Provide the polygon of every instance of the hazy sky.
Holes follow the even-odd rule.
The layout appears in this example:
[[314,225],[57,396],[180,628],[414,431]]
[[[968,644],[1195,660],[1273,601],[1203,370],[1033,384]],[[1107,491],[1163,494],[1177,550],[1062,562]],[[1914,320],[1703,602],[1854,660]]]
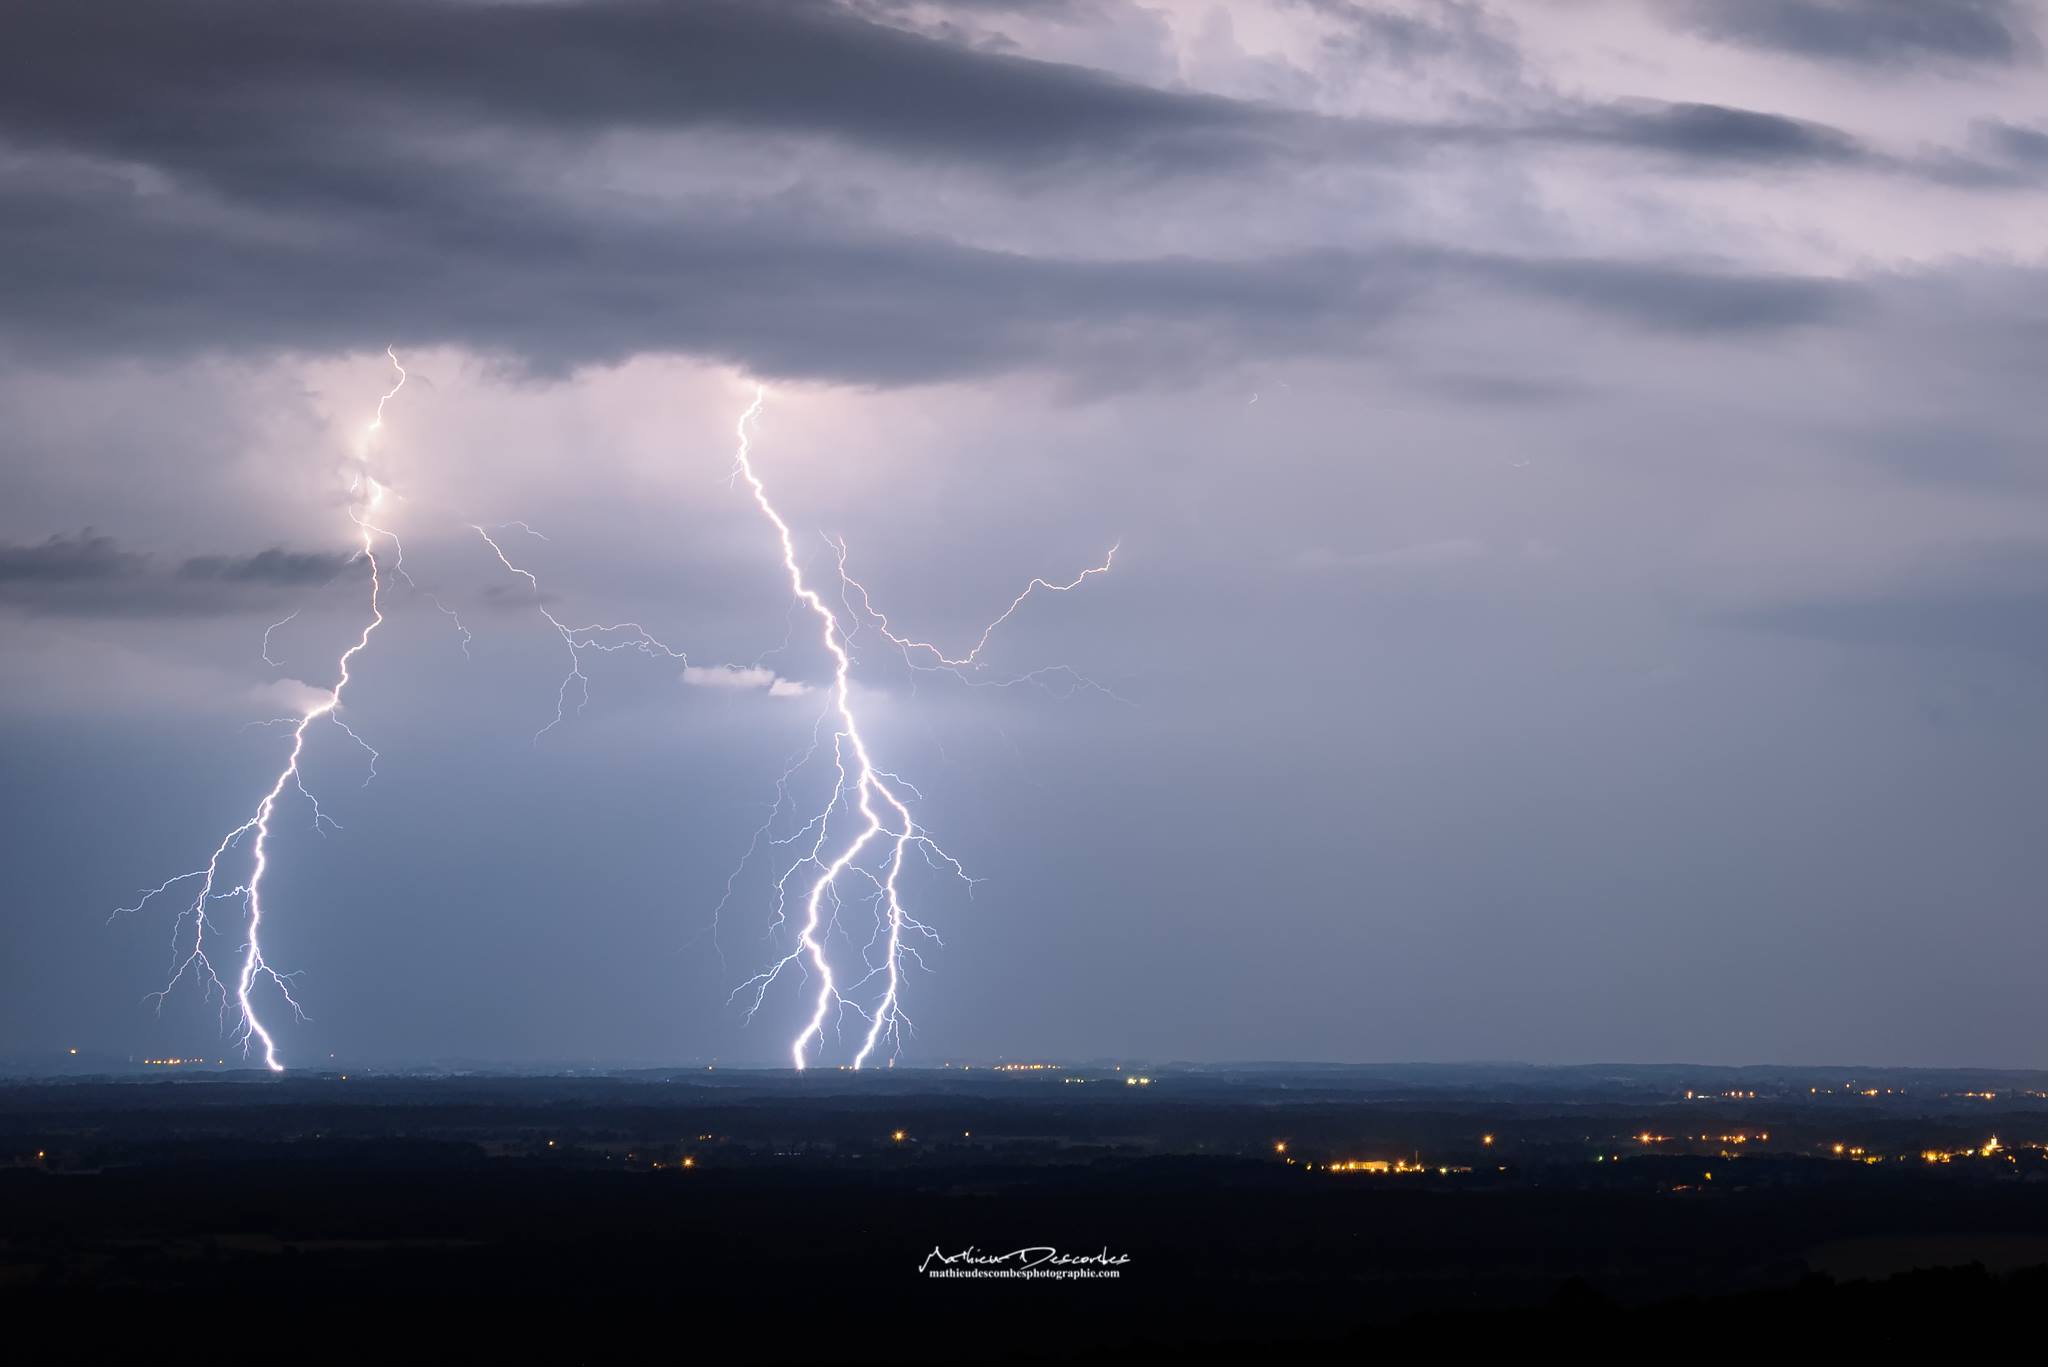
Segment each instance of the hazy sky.
[[[269,958],[296,978],[306,1022],[262,997],[286,1060],[779,1060],[806,1004],[792,980],[748,1023],[727,994],[785,949],[763,863],[711,914],[819,713],[830,664],[793,614],[771,531],[730,476],[737,415],[768,384],[753,452],[815,575],[835,584],[831,536],[899,629],[963,645],[1035,574],[1065,580],[1122,541],[1114,572],[1020,610],[975,679],[915,673],[864,623],[856,695],[880,761],[921,789],[923,822],[983,883],[916,879],[915,906],[946,942],[907,983],[911,1062],[1004,1055],[2040,1064],[2048,933],[2048,480],[2037,413],[2048,366],[2048,14],[2023,0],[1680,0],[788,3],[15,0],[0,48],[0,854],[0,1051],[222,1052],[217,1009],[188,982],[156,1013],[175,904],[108,921],[138,891],[199,862],[269,786],[289,737],[256,723],[316,698],[363,617],[346,470],[398,354],[410,371],[373,456],[418,592],[396,585],[342,715],[380,754],[377,777],[337,727],[309,731],[306,778],[340,828],[317,835],[303,799],[281,805],[267,890]],[[467,526],[516,520],[512,550],[565,621],[640,621],[700,668],[762,665],[735,688],[631,651],[590,658],[590,706],[546,733],[566,657],[529,591]],[[1055,664],[1113,691],[985,685]]]

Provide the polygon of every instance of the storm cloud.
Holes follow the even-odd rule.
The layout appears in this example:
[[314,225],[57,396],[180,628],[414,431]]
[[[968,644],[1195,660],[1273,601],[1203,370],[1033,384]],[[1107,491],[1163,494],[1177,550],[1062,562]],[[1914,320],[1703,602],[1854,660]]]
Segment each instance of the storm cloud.
[[[1910,163],[1816,120],[1704,102],[1554,100],[1429,121],[1307,111],[1184,89],[1158,89],[1071,65],[945,42],[824,3],[669,5],[623,0],[570,4],[271,4],[211,0],[191,5],[25,6],[0,62],[0,129],[15,157],[0,196],[0,284],[11,300],[0,333],[17,349],[155,355],[248,350],[355,351],[387,343],[462,345],[552,374],[654,351],[704,356],[772,376],[899,384],[1023,370],[1084,370],[1096,388],[1260,357],[1357,355],[1441,281],[1490,282],[1657,328],[1757,326],[1819,318],[1834,286],[1657,255],[1590,268],[1562,255],[1418,244],[1383,230],[1306,250],[1191,250],[1155,255],[965,240],[935,225],[877,222],[834,201],[753,189],[666,196],[563,184],[566,171],[617,134],[795,137],[853,144],[904,167],[943,157],[981,174],[1023,178],[1068,162],[1085,177],[1122,166],[1138,203],[1173,199],[1154,179],[1263,182],[1299,164],[1420,169],[1439,156],[1513,157],[1520,147],[1620,151],[1706,170],[1760,167],[1899,172]],[[1998,184],[2011,176],[1956,157],[1911,172]],[[1481,43],[1479,28],[1447,28],[1440,43]],[[1161,367],[1132,353],[1129,337],[1145,336]]]
[[2005,64],[2039,59],[2040,45],[2027,10],[2015,0],[1680,0],[1672,7],[1694,30],[1720,41],[1776,51],[1815,60],[1867,65],[1902,66],[1929,59]]
[[145,553],[122,549],[113,538],[88,529],[28,544],[0,543],[0,604],[38,613],[64,615],[206,615],[242,612],[275,604],[283,590],[322,586],[368,566],[349,552],[290,551],[279,546],[244,555],[196,555],[171,563]]

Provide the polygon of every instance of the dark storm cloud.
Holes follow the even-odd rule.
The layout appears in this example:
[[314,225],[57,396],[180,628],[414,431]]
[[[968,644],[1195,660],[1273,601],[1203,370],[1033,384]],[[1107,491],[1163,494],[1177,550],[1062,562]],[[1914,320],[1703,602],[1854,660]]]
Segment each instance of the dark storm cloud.
[[[831,139],[910,157],[942,157],[1000,170],[1063,165],[1173,173],[1210,172],[1281,157],[1403,158],[1439,147],[1585,141],[1716,162],[1850,161],[1855,141],[1841,131],[1751,110],[1646,101],[1562,108],[1522,119],[1437,124],[1329,117],[1194,92],[1154,89],[1074,65],[1009,56],[912,33],[823,2],[657,4],[644,0],[511,4],[218,0],[170,5],[121,0],[90,6],[35,0],[14,9],[11,41],[0,48],[0,124],[14,140],[148,162],[203,182],[278,197],[328,176],[339,194],[399,199],[417,187],[419,137],[483,130],[572,139],[618,130],[730,130]],[[1349,23],[1350,40],[1412,65],[1460,54],[1484,65],[1512,65],[1515,57],[1472,11],[1454,7],[1441,22],[1324,5]]]
[[[797,195],[719,205],[706,188],[684,210],[618,194],[567,195],[536,171],[575,140],[615,129],[722,129],[853,141],[899,158],[947,157],[1000,172],[1059,165],[1201,176],[1280,156],[1410,161],[1452,148],[1505,156],[1530,146],[1619,149],[1697,168],[1899,168],[1837,128],[1734,107],[1642,101],[1559,107],[1500,122],[1422,125],[1331,119],[1205,95],[1150,89],[1082,68],[961,48],[818,2],[667,4],[622,0],[566,5],[235,0],[81,5],[34,0],[14,8],[0,56],[0,135],[24,149],[0,195],[0,284],[9,300],[0,339],[28,349],[139,355],[266,349],[317,351],[425,343],[460,344],[553,374],[646,352],[697,354],[766,375],[894,384],[1053,368],[1108,386],[1243,358],[1359,354],[1383,323],[1446,282],[1487,284],[1658,329],[1709,332],[1818,321],[1838,310],[1847,286],[1681,268],[1462,255],[1382,244],[1259,259],[1080,259],[981,249],[934,236],[850,228],[842,207]],[[1340,11],[1416,59],[1496,42],[1470,10],[1414,34],[1347,7]],[[462,135],[519,135],[519,156],[479,156]]]
[[207,580],[231,583],[294,586],[326,583],[344,572],[357,558],[346,552],[296,552],[275,547],[244,556],[200,556],[185,560],[178,569],[179,578],[190,580]]
[[1600,146],[1653,157],[1673,169],[1722,172],[1851,170],[1960,188],[1994,191],[2036,188],[2042,183],[2041,168],[1995,131],[2008,126],[1991,125],[1989,157],[1949,148],[1924,149],[1908,154],[1885,152],[1839,128],[1819,122],[1720,104],[1629,99],[1574,109],[1528,125],[1513,135],[1521,140]]
[[88,529],[75,534],[57,534],[42,542],[23,544],[0,542],[0,604],[48,616],[193,616],[240,612],[273,603],[280,589],[322,585],[357,568],[356,558],[345,552],[298,552],[273,547],[250,555],[197,555],[167,567],[148,554],[124,550],[111,538]]
[[1810,59],[1860,65],[1904,64],[1935,58],[1987,64],[2009,64],[2038,56],[2039,44],[2021,7],[2012,0],[1679,0],[1673,7],[1683,25],[1714,40],[1748,47],[1779,51]]
[[808,227],[780,207],[692,219],[596,216],[550,204],[442,196],[408,218],[277,230],[106,181],[55,178],[0,190],[0,286],[10,299],[9,324],[23,348],[145,354],[272,348],[317,350],[450,343],[557,372],[650,351],[710,355],[763,375],[891,384],[1042,368],[1106,385],[1146,380],[1152,371],[1263,356],[1355,355],[1372,347],[1377,330],[1443,286],[1490,286],[1659,330],[1712,333],[1827,321],[1856,294],[1838,282],[1662,265],[1535,259],[1394,246],[1221,261],[1189,257],[1110,261],[1030,256],[959,246],[939,239]]
[[1849,164],[1872,159],[1867,149],[1847,133],[1824,124],[1711,103],[1624,102],[1562,123],[1558,132],[1686,159],[1753,164]]
[[1575,304],[1591,312],[1661,331],[1702,334],[1756,332],[1831,321],[1842,316],[1865,297],[1862,288],[1840,281],[1776,274],[1726,272],[1602,260],[1541,260],[1501,256],[1456,258],[1460,265],[1487,280],[1552,301]]
[[89,528],[75,535],[56,535],[40,543],[21,545],[0,542],[0,593],[19,585],[35,586],[111,580],[141,573],[145,558],[120,550],[112,538],[96,534]]
[[1996,121],[1987,121],[1979,130],[1982,137],[1994,147],[1998,153],[2012,161],[2033,167],[2048,169],[2048,132],[2040,129]]
[[238,170],[220,147],[315,135],[381,141],[404,125],[506,128],[572,136],[622,129],[733,128],[828,137],[905,152],[1011,165],[1073,157],[1157,156],[1172,164],[1234,159],[1245,139],[1301,120],[1288,112],[1195,93],[1156,90],[1084,68],[967,48],[864,19],[841,6],[803,0],[474,4],[352,0],[280,5],[263,0],[202,0],[170,5],[129,0],[83,7],[60,0],[31,0],[10,14],[11,41],[0,49],[0,120],[20,138],[143,154],[231,177]]

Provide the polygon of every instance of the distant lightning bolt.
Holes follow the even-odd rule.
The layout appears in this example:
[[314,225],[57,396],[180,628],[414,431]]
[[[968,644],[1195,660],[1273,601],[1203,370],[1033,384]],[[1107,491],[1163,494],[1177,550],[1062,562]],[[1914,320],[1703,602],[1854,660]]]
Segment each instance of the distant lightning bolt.
[[1005,687],[1023,683],[1044,684],[1049,676],[1063,676],[1072,688],[1093,690],[1121,703],[1129,703],[1109,688],[1067,665],[1044,666],[1013,677],[1000,679],[971,678],[969,671],[983,668],[981,657],[995,631],[1011,618],[1036,590],[1063,593],[1076,589],[1091,577],[1109,573],[1120,545],[1113,544],[1100,565],[1087,569],[1066,583],[1054,583],[1041,578],[1033,578],[1000,615],[987,625],[972,648],[960,656],[948,656],[939,646],[926,641],[897,635],[891,630],[888,617],[874,606],[867,588],[847,570],[848,553],[844,541],[837,541],[838,569],[844,591],[859,594],[862,611],[873,620],[879,633],[902,651],[907,665],[920,671],[945,671],[971,685]]
[[[885,1041],[897,1051],[910,1024],[900,1004],[905,959],[922,964],[913,939],[940,943],[933,929],[910,914],[902,901],[901,876],[913,848],[931,865],[965,879],[965,869],[938,846],[916,821],[904,796],[919,797],[915,787],[876,765],[856,716],[851,684],[854,658],[840,616],[805,579],[789,525],[772,502],[751,458],[751,429],[765,404],[766,388],[759,388],[736,425],[735,471],[774,530],[794,598],[816,617],[822,645],[834,664],[829,707],[819,720],[835,719],[831,748],[835,779],[829,799],[784,844],[810,843],[776,880],[776,925],[785,922],[789,883],[801,870],[812,870],[794,948],[735,990],[734,997],[752,989],[749,1018],[759,1010],[767,992],[787,970],[809,973],[816,985],[809,1016],[789,1047],[794,1067],[803,1070],[814,1047],[822,1049],[827,1026],[848,1008],[867,1022],[851,1066],[862,1068]],[[854,590],[883,635],[910,656],[922,651],[939,667],[958,670],[977,666],[992,634],[1038,589],[1063,593],[1110,569],[1115,552],[1065,585],[1034,578],[963,656],[949,656],[936,645],[893,634],[863,586],[846,575],[844,543],[838,543],[842,601]],[[864,882],[877,911],[877,926],[862,955],[867,974],[843,985],[827,954],[826,941],[844,904],[841,879]],[[771,825],[789,799],[790,781],[825,744],[821,733],[779,778]],[[843,808],[859,813],[859,828],[834,852],[833,816]],[[880,978],[880,997],[870,1011],[850,1000],[848,994]],[[878,842],[886,849],[878,870],[861,865],[861,855]],[[742,869],[760,844],[764,824],[741,861]]]
[[[408,376],[390,349],[386,349],[399,379],[379,400],[374,419],[364,428],[352,460],[350,517],[358,531],[371,582],[367,619],[353,642],[338,657],[335,684],[292,721],[291,742],[285,762],[247,820],[227,831],[202,867],[180,874],[145,892],[136,903],[115,913],[135,912],[171,888],[198,880],[198,891],[173,923],[173,947],[179,943],[186,924],[191,925],[191,949],[180,955],[174,947],[170,977],[152,997],[159,1004],[188,975],[203,975],[207,997],[219,991],[224,1022],[230,1007],[230,993],[217,972],[206,945],[211,903],[239,898],[244,902],[247,934],[233,992],[236,1039],[246,1053],[259,1044],[268,1069],[283,1072],[274,1037],[258,1015],[253,993],[265,980],[276,987],[296,1016],[304,1015],[290,988],[292,975],[279,972],[265,957],[260,936],[264,918],[263,883],[270,865],[269,839],[278,804],[290,788],[304,796],[312,807],[316,829],[327,818],[303,780],[302,766],[309,732],[318,721],[330,720],[369,754],[373,776],[377,754],[339,715],[354,661],[383,622],[384,573],[377,555],[377,537],[396,538],[372,521],[387,492],[366,470],[371,447],[382,426],[386,407],[405,385]],[[248,836],[250,867],[246,881],[223,890],[223,859]],[[266,630],[264,656],[269,659]]]
[[[637,622],[602,623],[571,627],[549,609],[535,574],[512,561],[488,527],[470,524],[508,571],[526,580],[532,590],[536,609],[562,640],[570,662],[557,690],[555,715],[534,734],[535,743],[565,720],[571,710],[580,712],[589,702],[589,676],[583,672],[583,653],[588,650],[610,653],[627,650],[688,663],[687,655],[666,645]],[[542,541],[549,539],[522,521],[501,524],[497,531],[512,526]],[[575,708],[569,708],[571,689],[577,690]]]
[[277,668],[283,663],[270,655],[270,646],[272,634],[279,628],[294,620],[302,609],[295,609],[291,614],[267,627],[263,634],[260,654],[264,663]]

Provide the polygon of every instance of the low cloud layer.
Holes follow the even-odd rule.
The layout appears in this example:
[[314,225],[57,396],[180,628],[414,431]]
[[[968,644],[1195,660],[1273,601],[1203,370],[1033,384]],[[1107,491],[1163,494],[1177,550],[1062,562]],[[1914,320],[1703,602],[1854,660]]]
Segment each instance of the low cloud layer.
[[1930,59],[2001,65],[2038,61],[2041,49],[2027,8],[2016,0],[1678,0],[1672,8],[1691,29],[1716,40],[1822,61],[1901,68]]
[[170,563],[150,554],[123,550],[112,537],[86,530],[27,544],[0,542],[0,604],[36,613],[76,615],[208,615],[248,611],[281,601],[283,591],[328,584],[344,576],[368,570],[360,558],[346,552],[298,552],[276,547],[244,555],[198,555]]

